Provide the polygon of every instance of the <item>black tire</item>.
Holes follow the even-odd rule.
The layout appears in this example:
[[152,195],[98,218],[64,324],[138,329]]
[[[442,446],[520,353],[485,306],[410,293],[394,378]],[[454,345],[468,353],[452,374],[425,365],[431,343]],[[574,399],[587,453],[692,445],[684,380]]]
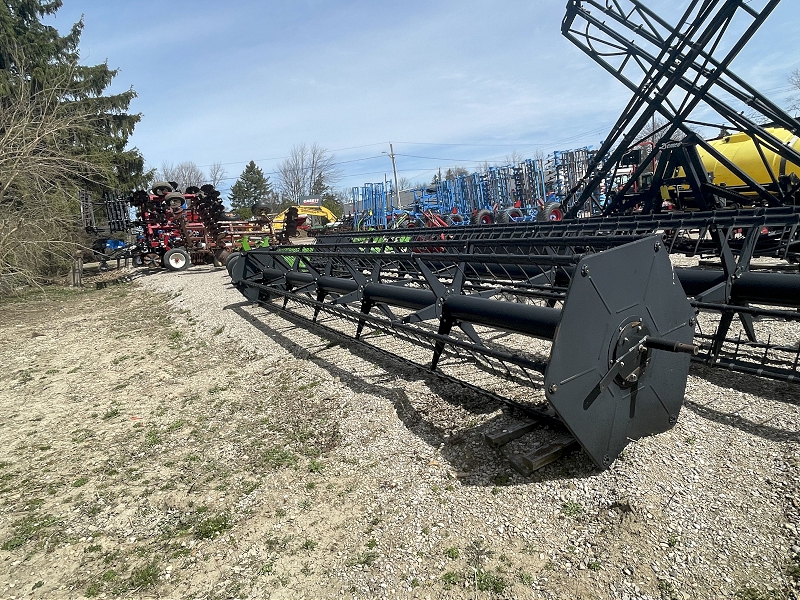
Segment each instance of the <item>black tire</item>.
[[191,259],[189,253],[183,248],[172,248],[165,253],[162,260],[163,265],[168,269],[174,271],[182,271],[187,269],[191,264]]
[[524,214],[520,209],[516,208],[510,208],[506,212],[510,220],[519,220],[524,218]]
[[561,204],[558,202],[551,202],[546,204],[537,214],[537,221],[542,222],[555,222],[563,220],[563,213]]
[[231,253],[224,261],[224,265],[230,274],[235,264],[241,257],[241,253]]
[[132,263],[134,267],[142,267],[144,264],[144,259],[142,255],[141,254],[137,254],[132,257]]
[[454,214],[448,214],[445,218],[446,223],[450,226],[456,226],[464,224],[465,218],[460,214],[456,213]]
[[164,196],[164,200],[168,205],[172,206],[181,207],[185,201],[185,198],[183,194],[176,192],[170,192]]
[[159,196],[163,196],[173,191],[173,187],[171,186],[169,182],[164,181],[160,181],[153,184],[151,190],[154,195]]
[[504,211],[499,211],[496,215],[495,223],[499,224],[505,224],[509,222],[509,215],[507,211],[503,210]]
[[484,209],[476,212],[473,217],[473,223],[477,225],[492,225],[494,222],[494,215],[492,211]]

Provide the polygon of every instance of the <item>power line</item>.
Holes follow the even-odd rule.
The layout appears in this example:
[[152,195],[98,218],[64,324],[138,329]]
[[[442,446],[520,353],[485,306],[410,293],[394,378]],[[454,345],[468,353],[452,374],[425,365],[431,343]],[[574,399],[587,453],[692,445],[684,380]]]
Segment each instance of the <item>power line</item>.
[[[380,143],[375,143],[330,150],[328,152],[336,152],[382,145],[388,144],[390,142],[378,142]],[[252,162],[262,162],[285,159],[291,157],[287,155],[278,157],[257,159],[253,159]],[[247,164],[252,161],[233,161],[235,162],[218,163],[223,166],[227,165],[242,164]],[[199,168],[201,168],[213,166],[213,163],[208,165],[199,165]]]
[[[397,142],[410,145],[422,145],[456,147],[511,147],[520,148],[553,147],[589,137],[608,130],[607,125],[590,131],[549,143],[527,144],[472,144],[420,142]],[[503,157],[499,155],[487,158],[473,159],[438,157],[396,153],[396,156],[426,160],[431,160],[478,165],[486,163],[495,162]],[[337,161],[331,164],[336,166],[384,158],[384,153],[361,158]],[[416,178],[437,171],[438,167],[430,169],[409,168],[397,170],[401,173],[416,173],[411,178]],[[348,174],[342,174],[343,178],[365,177],[372,175],[386,175],[387,169],[378,171]],[[389,142],[380,142],[333,150],[329,152],[341,151],[385,145]],[[279,170],[273,170],[263,173],[267,176],[281,175]],[[219,181],[237,181],[238,176],[223,177]],[[245,164],[250,161],[238,162],[220,163],[224,165],[237,164]],[[259,159],[255,162],[281,159],[289,156],[269,159]]]
[[396,153],[396,156],[401,156],[421,159],[446,161],[468,163],[477,163],[486,162],[485,160],[465,159],[459,159],[436,157],[430,157],[414,155]]
[[460,147],[506,147],[521,148],[550,147],[578,139],[592,136],[609,130],[611,125],[605,125],[595,129],[580,133],[580,134],[552,142],[538,143],[491,144],[452,143],[420,142],[413,142],[409,141],[403,142],[395,142],[404,144],[415,145],[449,146]]

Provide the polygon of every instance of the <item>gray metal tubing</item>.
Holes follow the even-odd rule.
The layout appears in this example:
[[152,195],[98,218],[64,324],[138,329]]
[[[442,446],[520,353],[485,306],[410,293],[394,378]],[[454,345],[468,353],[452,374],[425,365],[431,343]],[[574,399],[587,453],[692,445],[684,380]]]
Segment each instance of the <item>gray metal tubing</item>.
[[285,271],[279,269],[271,268],[264,268],[261,272],[265,280],[273,281],[281,279],[287,274]]
[[[553,340],[561,315],[561,309],[457,295],[445,297],[443,304],[443,316],[452,321],[466,321],[475,324],[497,327],[501,329],[530,335],[549,340]],[[367,283],[363,290],[363,299],[371,303],[381,303],[413,309],[420,309],[435,304],[437,300],[435,293],[425,289],[375,283]],[[351,280],[324,276],[317,279],[317,283],[323,290],[333,292],[349,292],[358,289],[358,284]],[[286,282],[296,286],[305,285],[314,282],[314,276],[308,273],[286,272]]]
[[465,321],[475,324],[493,326],[504,330],[526,334],[549,340],[554,339],[556,329],[560,321],[561,315],[560,309],[480,298],[459,295],[446,297],[443,304],[443,318],[452,321]]
[[[731,298],[735,301],[798,307],[800,305],[800,275],[783,273],[768,273],[748,271],[732,281]],[[687,295],[693,297],[725,281],[724,273],[720,270],[713,270],[680,268],[675,270],[679,280]]]
[[428,290],[419,288],[412,288],[385,284],[369,283],[364,288],[363,296],[365,300],[375,303],[383,303],[408,308],[417,309],[432,305],[436,303],[436,295],[432,292]]
[[733,281],[732,294],[733,299],[756,303],[773,304],[796,307],[800,306],[800,275],[796,274],[778,273],[746,272]]
[[292,286],[299,287],[314,283],[315,279],[313,275],[309,273],[305,273],[294,271],[287,271],[285,274],[286,282]]
[[317,284],[323,291],[331,293],[349,293],[355,291],[359,288],[359,284],[354,280],[325,276],[320,276],[317,280]]
[[[795,307],[800,307],[800,274],[778,273],[768,273],[747,271],[733,281],[731,292],[731,299],[735,301]],[[694,297],[725,281],[723,270],[712,269],[674,268],[675,272],[687,296]],[[555,284],[565,286],[569,284],[569,278],[575,272],[572,267],[563,267],[563,271],[558,271]]]

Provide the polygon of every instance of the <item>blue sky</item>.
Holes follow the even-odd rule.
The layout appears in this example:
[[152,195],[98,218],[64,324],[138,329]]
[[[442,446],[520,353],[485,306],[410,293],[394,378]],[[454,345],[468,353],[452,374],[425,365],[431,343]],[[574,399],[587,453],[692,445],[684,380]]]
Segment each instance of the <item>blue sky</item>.
[[[49,21],[64,32],[83,15],[85,26],[80,47],[85,64],[104,62],[121,70],[110,91],[134,88],[138,95],[131,108],[144,116],[131,140],[152,167],[189,160],[204,168],[217,160],[226,166],[229,186],[252,159],[275,181],[276,166],[296,143],[316,143],[334,152],[343,175],[338,188],[391,179],[389,142],[394,143],[399,177],[428,182],[438,168],[460,165],[471,169],[484,161],[502,164],[512,152],[527,158],[536,150],[550,151],[599,144],[631,96],[619,83],[559,34],[566,0],[282,0],[221,2],[206,0],[133,1],[65,0],[63,8]],[[799,20],[796,0],[784,0],[733,64],[736,73],[785,107],[789,97],[788,74],[800,64],[796,33]],[[649,0],[646,4],[671,21],[686,1]]]

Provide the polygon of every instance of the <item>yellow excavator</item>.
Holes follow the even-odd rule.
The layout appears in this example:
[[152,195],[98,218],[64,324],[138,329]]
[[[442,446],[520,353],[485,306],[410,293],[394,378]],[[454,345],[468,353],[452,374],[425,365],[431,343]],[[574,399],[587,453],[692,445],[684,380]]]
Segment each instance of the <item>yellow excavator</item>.
[[[286,220],[288,213],[294,209],[297,211],[297,227],[303,229],[306,224],[308,219],[315,217],[327,220],[328,224],[338,222],[338,217],[331,211],[323,206],[298,206],[289,207],[276,215],[271,220],[274,233],[282,232],[286,225]],[[320,224],[311,226],[311,228],[325,226],[325,222]]]

